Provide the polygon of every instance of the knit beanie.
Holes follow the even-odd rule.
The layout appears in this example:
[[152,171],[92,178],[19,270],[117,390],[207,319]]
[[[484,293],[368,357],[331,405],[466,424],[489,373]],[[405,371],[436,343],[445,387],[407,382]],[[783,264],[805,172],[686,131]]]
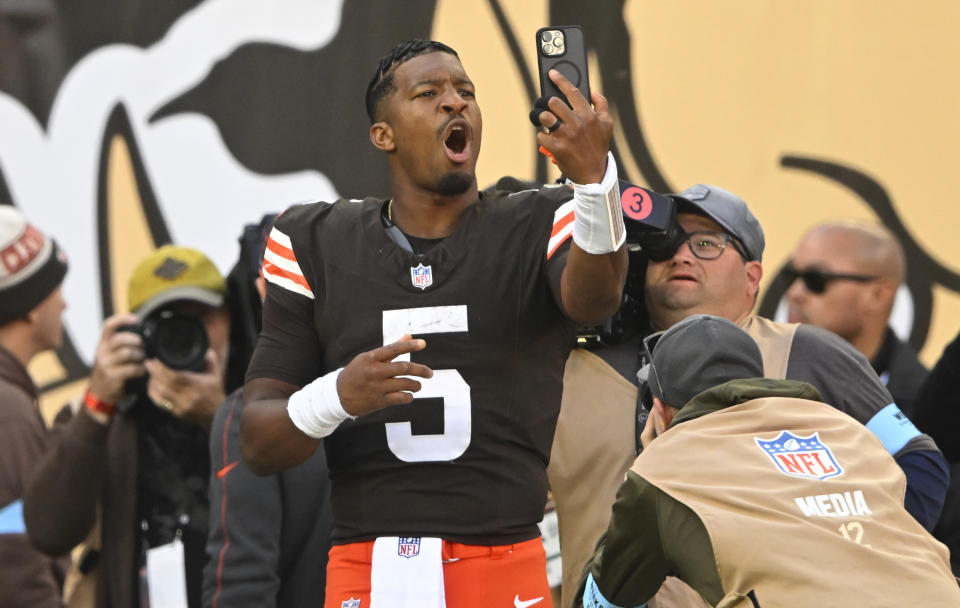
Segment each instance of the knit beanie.
[[31,225],[19,209],[10,205],[0,205],[0,325],[24,317],[56,289],[62,282],[67,270],[67,259],[54,241]]

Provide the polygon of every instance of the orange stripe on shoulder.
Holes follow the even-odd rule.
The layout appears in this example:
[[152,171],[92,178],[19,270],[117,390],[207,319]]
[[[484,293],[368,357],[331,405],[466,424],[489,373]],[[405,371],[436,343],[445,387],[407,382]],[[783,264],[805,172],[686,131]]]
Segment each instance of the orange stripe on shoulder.
[[275,254],[295,262],[296,260],[293,250],[281,244],[272,238],[268,238],[266,248]]
[[560,233],[564,228],[574,221],[575,217],[575,212],[571,208],[571,211],[563,216],[555,220],[553,225],[553,229],[551,235],[553,237]]
[[547,256],[548,261],[557,250],[561,246],[568,240],[572,237],[572,232],[561,239],[548,251]]
[[263,271],[265,275],[271,275],[276,277],[280,277],[288,279],[296,283],[312,293],[312,291],[308,283],[302,274],[297,274],[286,270],[265,259],[263,266]]

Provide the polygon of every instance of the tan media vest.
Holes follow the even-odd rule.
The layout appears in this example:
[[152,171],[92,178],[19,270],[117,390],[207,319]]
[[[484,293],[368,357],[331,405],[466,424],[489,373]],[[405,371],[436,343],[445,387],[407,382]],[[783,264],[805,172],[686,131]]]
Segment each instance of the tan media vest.
[[[960,606],[960,588],[950,572],[947,549],[928,534],[902,506],[906,482],[904,475],[876,437],[850,417],[823,403],[796,399],[766,398],[753,400],[682,423],[662,434],[633,465],[632,470],[694,511],[703,522],[710,537],[726,597],[720,606],[742,605],[738,599],[753,589],[762,607],[837,606]],[[778,439],[767,453],[757,442]],[[779,434],[788,430],[795,438]]]

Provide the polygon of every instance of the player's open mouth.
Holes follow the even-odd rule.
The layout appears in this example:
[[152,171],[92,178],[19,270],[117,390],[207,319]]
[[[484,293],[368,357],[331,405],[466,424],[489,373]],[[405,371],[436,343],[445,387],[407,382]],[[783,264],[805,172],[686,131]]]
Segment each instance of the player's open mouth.
[[445,151],[449,159],[456,163],[462,163],[467,161],[470,156],[470,132],[469,123],[463,119],[455,119],[448,124],[443,133],[443,139]]

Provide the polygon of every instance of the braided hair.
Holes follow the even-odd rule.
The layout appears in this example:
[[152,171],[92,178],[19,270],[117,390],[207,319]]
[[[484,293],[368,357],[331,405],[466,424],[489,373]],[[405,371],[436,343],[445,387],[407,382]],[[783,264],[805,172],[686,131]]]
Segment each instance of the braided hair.
[[382,100],[395,90],[393,74],[396,68],[412,58],[425,54],[435,52],[445,52],[459,58],[457,52],[450,47],[440,42],[417,39],[412,39],[395,46],[380,60],[377,69],[366,90],[366,110],[372,125],[376,120]]

